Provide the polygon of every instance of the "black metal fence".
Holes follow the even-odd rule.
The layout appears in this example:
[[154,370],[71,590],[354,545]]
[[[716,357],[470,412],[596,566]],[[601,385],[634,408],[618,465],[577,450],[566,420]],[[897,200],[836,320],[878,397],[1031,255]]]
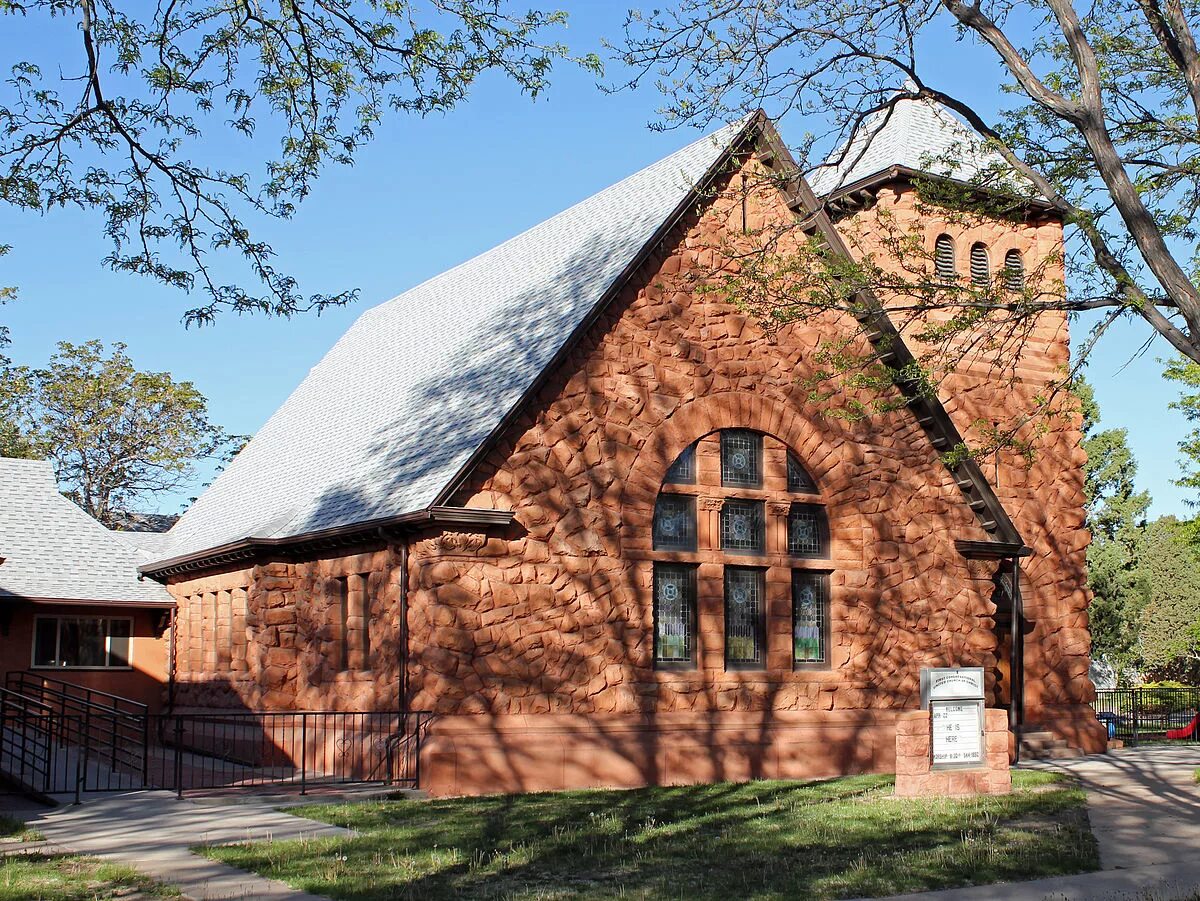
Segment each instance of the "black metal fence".
[[302,793],[320,784],[379,783],[416,788],[420,781],[420,743],[430,720],[426,712],[305,711],[261,712],[148,713],[144,705],[33,674],[11,674],[0,692],[0,771],[25,787],[48,795],[158,788],[178,792],[274,785],[296,786]]
[[1200,741],[1200,688],[1150,688],[1098,690],[1093,706],[1098,717],[1108,730],[1110,738],[1118,739],[1132,745],[1150,741]]

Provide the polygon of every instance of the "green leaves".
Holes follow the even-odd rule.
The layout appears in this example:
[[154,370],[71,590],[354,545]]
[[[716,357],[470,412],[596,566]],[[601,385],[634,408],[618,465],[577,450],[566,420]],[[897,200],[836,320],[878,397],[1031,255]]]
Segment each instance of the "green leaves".
[[[0,87],[0,201],[38,212],[66,204],[98,212],[114,248],[103,262],[115,270],[144,276],[204,298],[183,315],[186,323],[206,324],[223,310],[285,316],[353,301],[356,290],[304,294],[294,279],[278,269],[271,245],[253,236],[248,223],[266,217],[288,218],[329,165],[350,165],[388,109],[422,116],[456,107],[484,72],[495,72],[534,98],[547,87],[554,63],[567,60],[598,73],[601,64],[595,55],[572,58],[564,45],[541,36],[566,24],[565,12],[513,11],[500,0],[278,0],[261,4],[231,0],[190,0],[126,8],[90,0],[64,7],[59,0],[35,0],[24,5],[0,4],[0,14],[77,17],[80,31],[78,53],[47,76],[33,61],[17,61]],[[222,129],[251,141],[264,137],[280,150],[263,162],[262,174],[228,171],[211,154],[211,129]],[[230,267],[212,252],[227,251],[241,271],[230,281],[216,275]]]
[[63,492],[106,526],[116,522],[120,514],[161,493],[185,488],[196,480],[196,463],[203,459],[221,460],[244,439],[226,434],[207,419],[207,402],[191,382],[176,382],[169,373],[137,371],[121,343],[114,344],[107,355],[102,343],[95,340],[76,345],[62,341],[46,368],[11,367],[0,374],[0,408],[21,431],[31,455],[52,459]]

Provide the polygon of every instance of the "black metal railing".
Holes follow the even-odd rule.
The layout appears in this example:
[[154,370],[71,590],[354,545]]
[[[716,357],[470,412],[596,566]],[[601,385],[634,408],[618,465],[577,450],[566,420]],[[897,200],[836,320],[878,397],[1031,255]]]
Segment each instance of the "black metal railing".
[[48,733],[50,749],[47,778],[48,792],[113,791],[147,787],[148,758],[147,705],[119,696],[29,671],[9,672],[5,681],[8,691],[41,703],[52,710]]
[[48,794],[73,794],[78,801],[83,793],[155,788],[186,792],[280,785],[306,790],[321,785],[376,783],[415,788],[420,784],[421,743],[431,718],[428,713],[341,711],[138,713],[120,711],[57,686],[25,683],[31,695],[0,687],[0,771],[28,789]]
[[54,711],[51,706],[0,687],[0,772],[23,787],[38,792],[48,792],[53,752]]
[[1141,688],[1098,690],[1093,706],[1098,717],[1108,730],[1110,738],[1118,739],[1133,745],[1150,741],[1200,741],[1200,687],[1180,688]]
[[221,712],[150,714],[150,768],[147,778],[150,784],[178,792],[273,785],[295,786],[303,793],[316,785],[377,783],[417,788],[420,778],[420,744],[430,716],[424,712],[300,711],[278,712]]

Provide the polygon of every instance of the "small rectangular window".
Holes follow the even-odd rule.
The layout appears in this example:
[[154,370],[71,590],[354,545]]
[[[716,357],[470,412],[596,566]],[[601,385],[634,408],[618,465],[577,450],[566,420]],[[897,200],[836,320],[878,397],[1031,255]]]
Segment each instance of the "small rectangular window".
[[823,558],[829,555],[828,547],[827,526],[823,509],[820,505],[792,504],[788,516],[788,553],[793,556]]
[[62,617],[36,617],[31,664],[36,667],[81,668],[128,668],[131,658],[132,620],[123,618]]
[[692,566],[668,564],[655,564],[653,573],[654,589],[654,652],[656,665],[662,668],[690,668],[694,663],[694,643],[696,616],[696,569]]
[[693,443],[682,452],[668,469],[664,481],[668,484],[694,484],[696,480],[695,451],[697,446]]
[[653,526],[653,546],[655,550],[676,550],[691,551],[696,549],[697,543],[696,514],[696,501],[694,497],[682,495],[660,494],[656,502]]
[[758,668],[764,665],[765,623],[765,575],[764,570],[738,567],[725,567],[725,652],[727,666],[734,668]]
[[761,434],[742,430],[723,430],[721,434],[721,457],[722,485],[726,487],[739,487],[760,488],[763,483],[762,469],[763,441]]
[[793,653],[794,665],[804,667],[827,664],[828,626],[828,574],[793,570],[792,581],[793,611]]
[[720,518],[721,544],[722,549],[747,553],[760,553],[764,551],[765,543],[764,503],[760,501],[737,499],[728,499],[723,505]]

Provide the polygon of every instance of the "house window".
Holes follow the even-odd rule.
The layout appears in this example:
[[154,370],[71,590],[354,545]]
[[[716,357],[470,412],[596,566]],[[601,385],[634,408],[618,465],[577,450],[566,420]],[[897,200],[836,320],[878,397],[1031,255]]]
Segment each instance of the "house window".
[[818,572],[795,570],[792,575],[793,643],[793,664],[797,667],[809,667],[827,664],[828,627],[828,574]]
[[990,281],[990,266],[987,248],[983,243],[979,242],[972,245],[970,252],[970,267],[972,284],[979,287],[986,287]]
[[[727,429],[710,433],[684,449],[665,473],[652,517],[652,550],[635,552],[652,565],[653,660],[657,669],[681,669],[723,666],[731,670],[825,666],[829,625],[827,575],[833,545],[819,486],[796,453],[771,436],[745,429]],[[711,640],[699,643],[699,623],[713,623]],[[704,553],[702,566],[678,556],[679,551]],[[793,634],[793,660],[789,663],[785,635]],[[806,579],[813,580],[811,590],[801,591]],[[813,627],[820,633],[815,645],[811,641]],[[790,588],[792,600],[790,612],[786,600]]]
[[689,667],[694,663],[696,608],[696,569],[693,565],[654,564],[653,590],[654,594],[654,653],[656,665],[662,668]]
[[1004,265],[1004,277],[1006,290],[1017,293],[1024,291],[1025,286],[1024,269],[1022,255],[1017,249],[1011,249],[1005,254]]
[[722,485],[726,487],[740,487],[757,488],[762,486],[762,459],[763,439],[761,434],[742,430],[723,430],[721,434],[721,469]]
[[956,274],[955,251],[953,239],[947,233],[938,236],[935,242],[935,272],[938,279],[949,280],[955,278]]
[[725,652],[727,666],[734,668],[747,667],[760,668],[764,665],[765,625],[765,573],[761,569],[727,566],[724,571],[725,617]]
[[76,668],[129,668],[131,659],[132,618],[37,616],[35,622],[32,661],[33,667]]
[[653,527],[653,545],[656,550],[677,550],[690,551],[696,549],[696,501],[694,497],[670,494],[661,494],[656,503]]

